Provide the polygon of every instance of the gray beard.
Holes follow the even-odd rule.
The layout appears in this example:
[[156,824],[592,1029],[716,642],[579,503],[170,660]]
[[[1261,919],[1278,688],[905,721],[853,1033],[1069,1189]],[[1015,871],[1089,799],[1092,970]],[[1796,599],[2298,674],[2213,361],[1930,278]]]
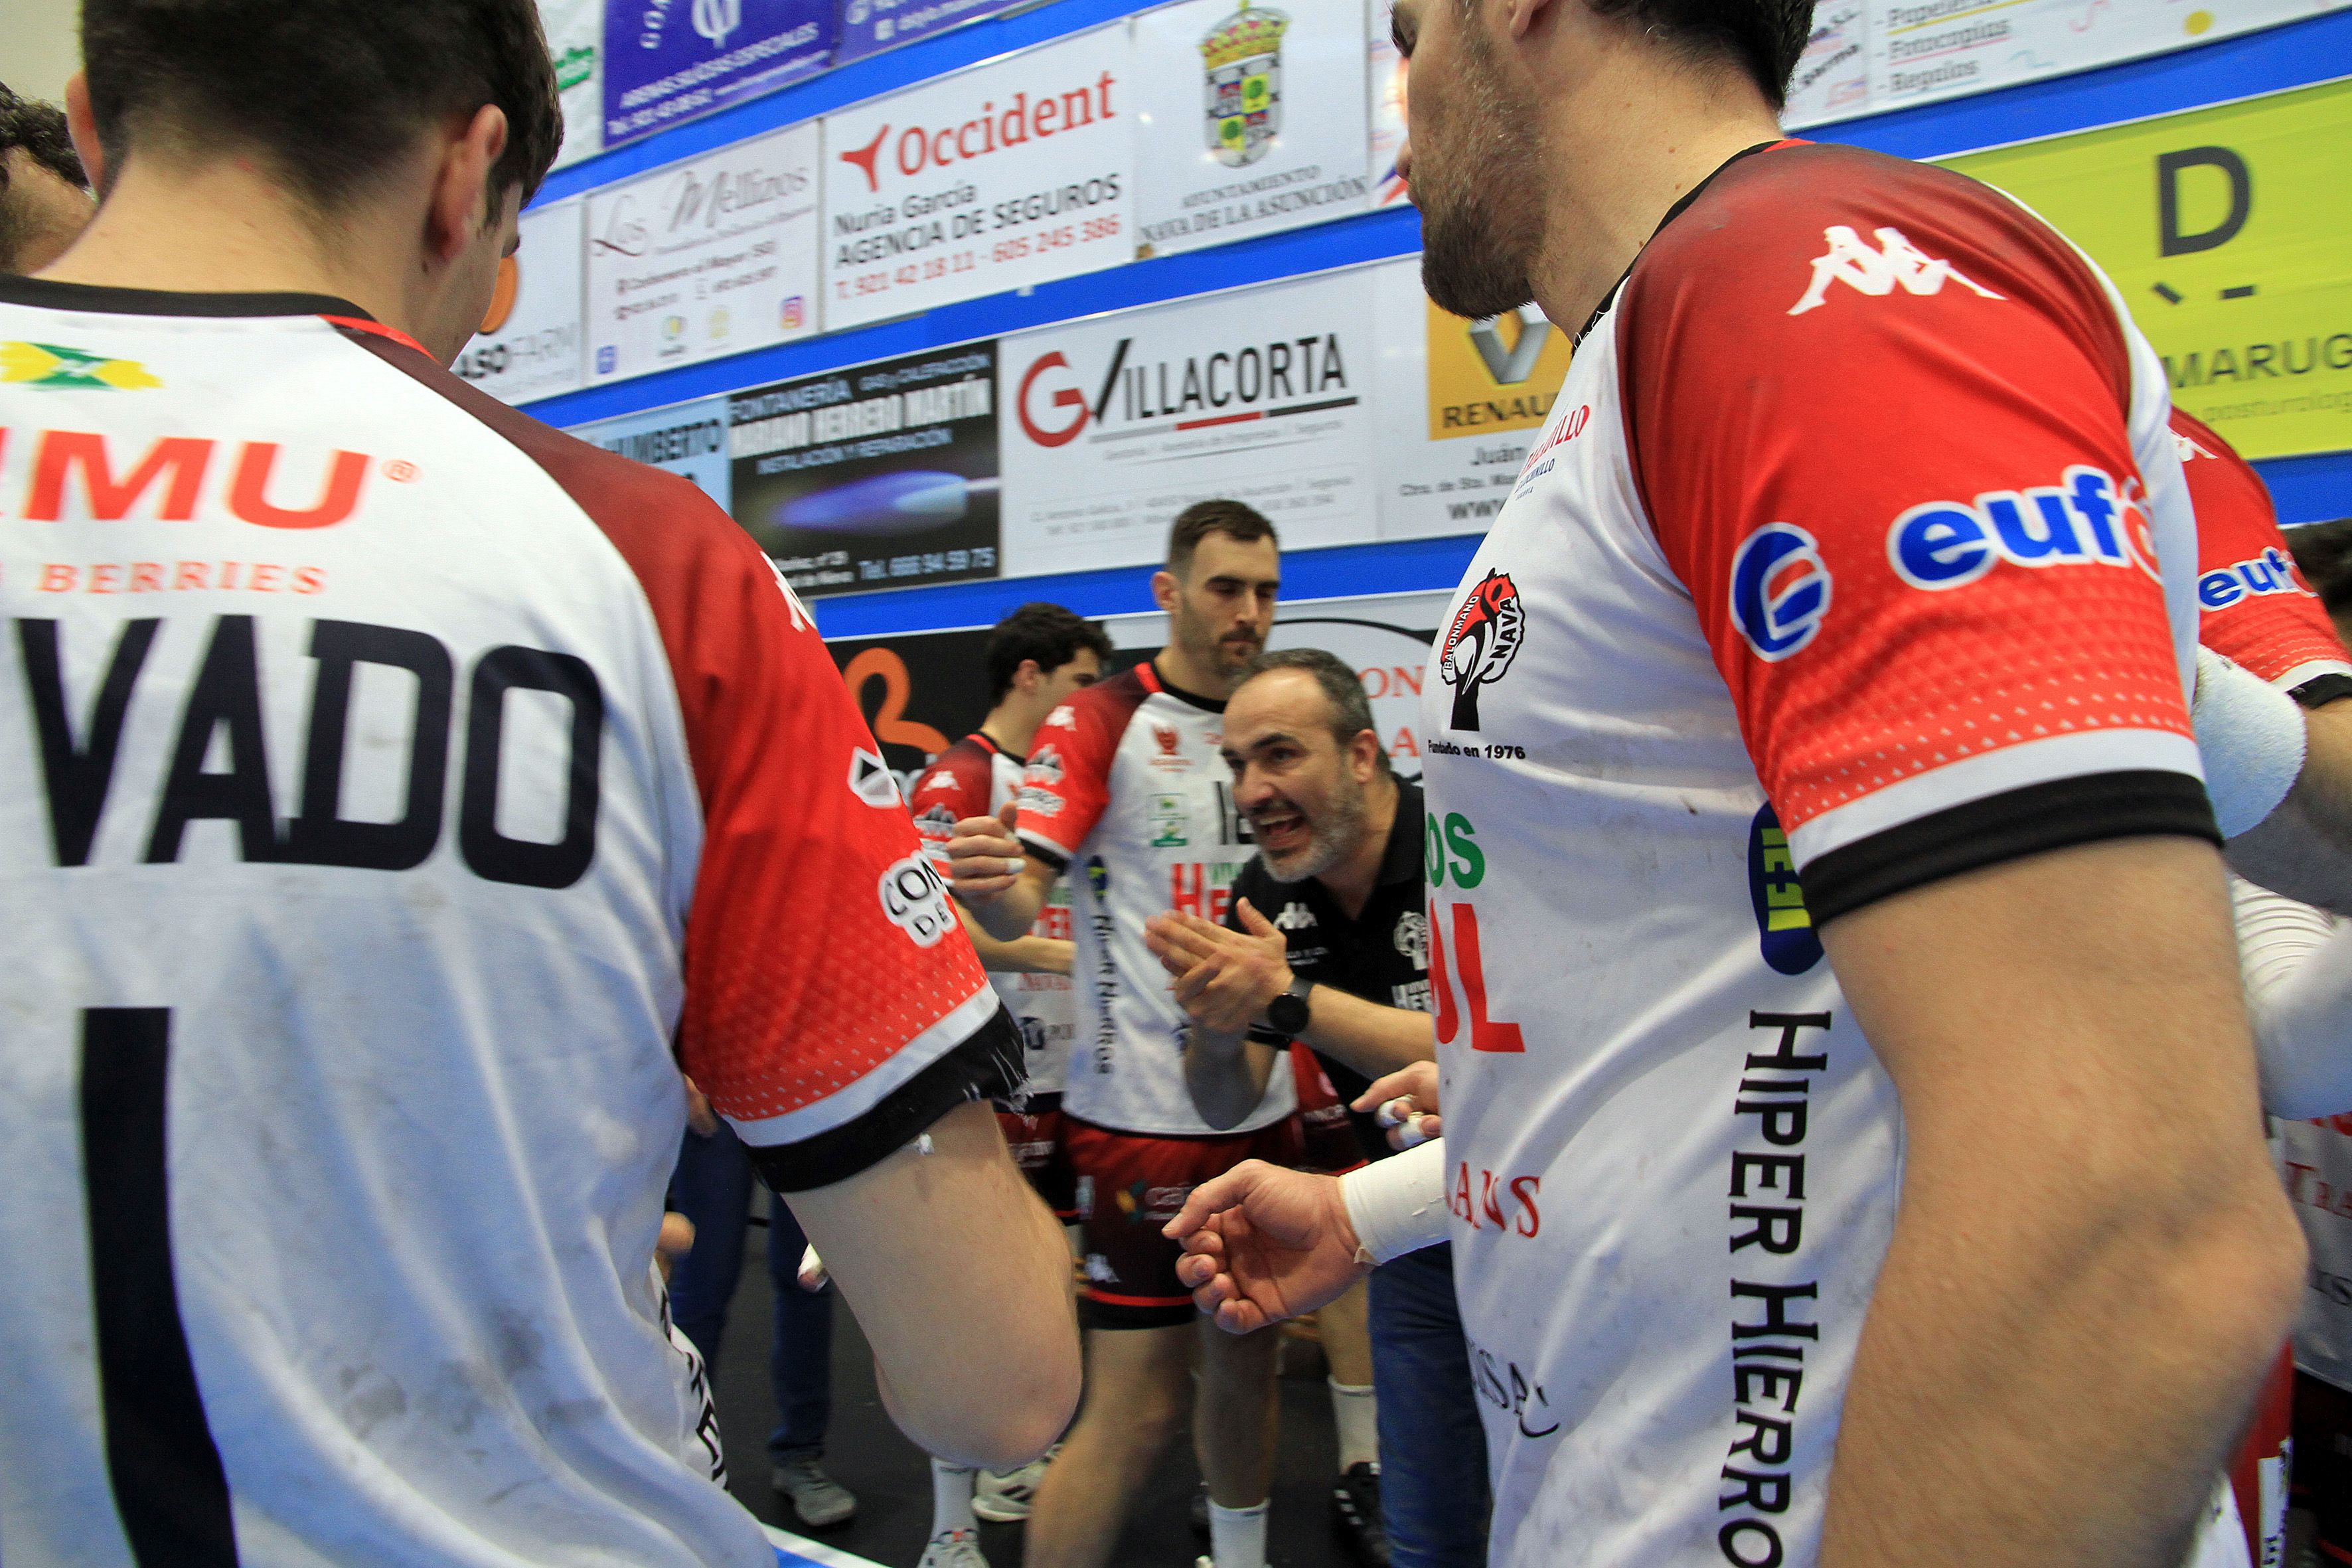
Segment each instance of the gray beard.
[[1326,817],[1309,821],[1309,844],[1287,858],[1287,865],[1278,865],[1273,856],[1260,852],[1270,876],[1279,884],[1293,885],[1318,877],[1346,859],[1361,839],[1368,818],[1362,786],[1357,784],[1334,800]]

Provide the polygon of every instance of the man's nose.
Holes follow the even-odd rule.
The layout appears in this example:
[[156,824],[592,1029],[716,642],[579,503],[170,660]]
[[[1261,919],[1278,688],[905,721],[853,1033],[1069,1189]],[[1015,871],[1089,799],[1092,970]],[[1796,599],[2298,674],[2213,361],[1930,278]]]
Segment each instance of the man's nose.
[[1236,806],[1246,813],[1267,801],[1274,792],[1262,772],[1250,763],[1244,763],[1236,773],[1234,788],[1234,797]]

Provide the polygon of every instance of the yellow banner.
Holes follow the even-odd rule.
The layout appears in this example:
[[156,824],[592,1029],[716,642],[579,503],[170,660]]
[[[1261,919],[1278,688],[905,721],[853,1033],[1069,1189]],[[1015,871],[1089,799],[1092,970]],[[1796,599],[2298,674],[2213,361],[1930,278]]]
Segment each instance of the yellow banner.
[[1432,302],[1426,305],[1429,437],[1432,441],[1539,428],[1548,417],[1555,395],[1566,375],[1573,346],[1570,333],[1553,327],[1532,305],[1486,321],[1473,322],[1445,312]]
[[2176,404],[2210,423],[2247,458],[2352,448],[2352,79],[2234,103],[1946,160],[1949,166],[2013,194],[2090,253],[2110,276],[2166,364]]

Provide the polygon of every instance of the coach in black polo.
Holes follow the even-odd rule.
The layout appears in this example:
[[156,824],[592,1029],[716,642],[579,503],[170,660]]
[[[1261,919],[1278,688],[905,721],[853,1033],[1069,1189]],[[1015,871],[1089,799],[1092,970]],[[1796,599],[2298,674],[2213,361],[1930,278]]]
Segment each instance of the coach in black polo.
[[[1186,1050],[1187,1087],[1212,1125],[1234,1125],[1254,1107],[1294,1038],[1314,1048],[1344,1100],[1353,1100],[1373,1079],[1433,1057],[1422,789],[1393,775],[1360,680],[1347,664],[1321,650],[1287,650],[1261,657],[1235,689],[1225,710],[1223,750],[1234,774],[1235,804],[1252,824],[1259,853],[1239,875],[1224,927],[1171,911],[1150,921],[1146,938],[1175,979],[1175,994],[1192,1020]],[[1370,1319],[1378,1397],[1381,1491],[1392,1562],[1401,1568],[1472,1568],[1485,1562],[1487,1483],[1483,1434],[1453,1288],[1448,1247],[1403,1255],[1371,1274]],[[1392,1152],[1369,1115],[1351,1113],[1368,1158]]]

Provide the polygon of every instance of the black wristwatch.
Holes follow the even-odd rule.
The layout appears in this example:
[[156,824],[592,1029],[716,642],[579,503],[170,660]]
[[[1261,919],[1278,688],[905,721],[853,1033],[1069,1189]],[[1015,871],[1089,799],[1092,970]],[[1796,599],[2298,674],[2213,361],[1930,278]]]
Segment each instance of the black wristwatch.
[[1268,1002],[1265,1011],[1268,1026],[1275,1031],[1294,1038],[1304,1033],[1310,1025],[1310,1009],[1307,998],[1314,983],[1307,978],[1295,976],[1290,985]]

